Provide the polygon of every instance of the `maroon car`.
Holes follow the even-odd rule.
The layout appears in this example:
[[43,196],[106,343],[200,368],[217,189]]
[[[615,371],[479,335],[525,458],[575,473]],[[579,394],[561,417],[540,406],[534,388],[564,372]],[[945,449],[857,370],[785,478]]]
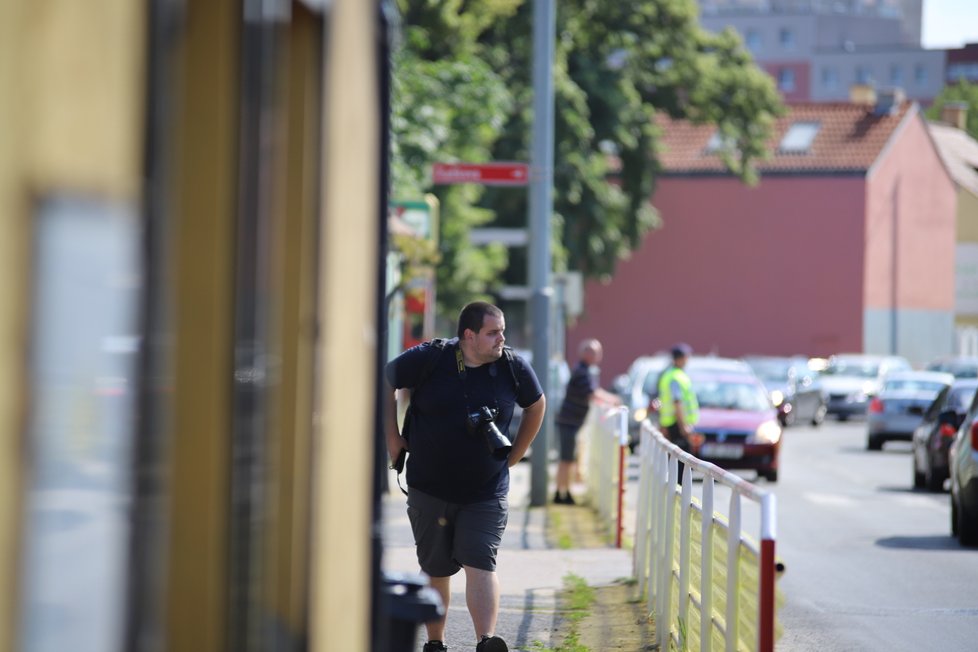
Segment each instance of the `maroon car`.
[[730,470],[753,470],[770,482],[776,482],[778,478],[779,451],[782,432],[777,413],[762,382],[754,377],[714,372],[695,372],[689,375],[700,406],[699,419],[695,426],[692,440],[693,452],[699,458]]

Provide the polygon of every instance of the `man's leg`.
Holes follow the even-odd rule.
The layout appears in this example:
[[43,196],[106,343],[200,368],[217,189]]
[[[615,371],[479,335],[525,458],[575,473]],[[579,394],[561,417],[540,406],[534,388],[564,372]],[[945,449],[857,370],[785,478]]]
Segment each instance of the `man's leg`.
[[440,596],[444,607],[444,616],[438,620],[427,622],[425,624],[428,640],[444,641],[445,632],[450,598],[450,584],[451,576],[447,577],[429,577],[430,586],[436,590]]
[[496,572],[483,570],[468,566],[463,566],[466,576],[466,600],[475,631],[477,641],[484,635],[494,633],[499,610],[499,584]]

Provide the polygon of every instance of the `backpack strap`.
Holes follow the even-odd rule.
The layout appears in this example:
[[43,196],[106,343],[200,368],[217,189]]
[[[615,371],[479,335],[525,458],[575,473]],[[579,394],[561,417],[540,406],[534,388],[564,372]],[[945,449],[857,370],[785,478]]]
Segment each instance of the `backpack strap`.
[[504,346],[503,352],[503,356],[505,359],[512,378],[517,396],[519,395],[520,382],[516,372],[514,359],[516,354],[510,346]]

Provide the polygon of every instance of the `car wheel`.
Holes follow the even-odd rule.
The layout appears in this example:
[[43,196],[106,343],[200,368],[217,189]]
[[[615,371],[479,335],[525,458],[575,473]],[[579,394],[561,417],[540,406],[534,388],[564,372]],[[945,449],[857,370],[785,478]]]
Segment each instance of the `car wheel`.
[[821,425],[824,422],[827,411],[827,407],[823,404],[819,405],[811,421],[811,424],[816,427]]
[[770,470],[766,471],[761,474],[767,482],[774,483],[778,482],[778,469],[773,469],[775,470]]
[[925,474],[917,470],[916,466],[916,462],[914,462],[913,471],[913,487],[916,489],[920,489],[924,488],[925,484]]
[[884,441],[880,438],[875,436],[869,436],[867,440],[867,450],[873,451],[877,451],[882,450],[883,445]]
[[933,466],[928,464],[924,472],[926,488],[932,492],[939,492],[943,491],[944,481],[946,478],[941,474],[935,473]]
[[959,532],[958,525],[958,511],[957,504],[952,493],[950,502],[951,504],[951,512],[950,510],[951,518],[951,530],[952,536],[957,537]]
[[957,529],[959,540],[962,545],[971,547],[978,546],[978,514],[973,514],[968,511],[964,504],[960,504],[957,509]]
[[837,415],[837,420],[841,422],[844,422],[849,420],[849,415],[847,414],[842,413]]

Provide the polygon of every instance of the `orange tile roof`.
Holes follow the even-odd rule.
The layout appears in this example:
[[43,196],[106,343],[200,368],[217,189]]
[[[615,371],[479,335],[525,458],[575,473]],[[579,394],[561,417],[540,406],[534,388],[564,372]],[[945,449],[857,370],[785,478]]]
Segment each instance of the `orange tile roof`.
[[[772,137],[768,143],[769,159],[757,162],[757,166],[761,173],[854,173],[868,170],[877,159],[900,123],[909,112],[919,110],[914,103],[905,101],[890,114],[875,116],[871,106],[848,103],[800,103],[788,105],[786,114],[776,120]],[[697,125],[684,121],[675,121],[660,115],[658,122],[663,131],[659,158],[664,174],[682,174],[725,173],[726,169],[717,154],[707,152],[707,145],[716,130],[714,125]],[[783,153],[778,151],[779,143],[791,125],[800,122],[816,122],[821,125],[807,153]]]

